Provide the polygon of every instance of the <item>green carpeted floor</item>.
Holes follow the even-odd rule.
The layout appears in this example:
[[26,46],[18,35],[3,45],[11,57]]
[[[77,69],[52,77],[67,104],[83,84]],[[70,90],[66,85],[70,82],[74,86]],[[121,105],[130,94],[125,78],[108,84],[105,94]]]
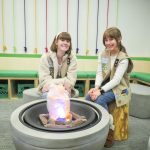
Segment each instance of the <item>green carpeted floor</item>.
[[[128,140],[119,142],[117,140],[111,149],[110,147],[108,150],[147,150],[147,147],[148,139],[150,135],[150,119],[140,119],[133,117],[130,116],[129,121],[129,136]],[[12,112],[18,107],[23,104],[23,103],[22,99],[15,100],[1,99],[0,100],[0,150],[15,150],[15,146],[14,146],[11,135],[10,118]],[[106,148],[103,149],[106,150]]]

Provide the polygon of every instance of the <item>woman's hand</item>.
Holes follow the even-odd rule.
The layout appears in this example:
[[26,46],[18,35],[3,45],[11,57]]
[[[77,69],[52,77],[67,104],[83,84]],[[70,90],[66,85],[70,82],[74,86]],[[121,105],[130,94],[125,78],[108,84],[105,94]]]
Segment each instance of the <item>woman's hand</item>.
[[42,89],[42,93],[48,92],[49,90],[49,84],[45,84]]
[[91,88],[88,92],[88,94],[90,94],[94,92],[95,88]]
[[88,94],[92,93],[98,90],[100,88],[96,87],[95,88],[91,88],[88,92]]
[[71,85],[69,83],[65,82],[63,86],[64,86],[64,87],[69,93],[70,95],[71,93]]
[[92,89],[92,92],[89,93],[90,96],[93,101],[95,101],[97,98],[101,93],[100,94],[100,89],[95,89],[95,87],[93,91]]

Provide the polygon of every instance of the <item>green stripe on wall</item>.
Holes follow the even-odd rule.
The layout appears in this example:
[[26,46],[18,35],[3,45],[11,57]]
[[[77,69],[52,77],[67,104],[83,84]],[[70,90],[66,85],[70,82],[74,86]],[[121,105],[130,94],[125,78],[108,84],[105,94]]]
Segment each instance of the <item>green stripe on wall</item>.
[[150,61],[150,57],[131,57],[132,61],[133,60],[146,61]]
[[[40,58],[41,56],[41,54],[12,54],[0,53],[0,57],[15,57],[30,58]],[[131,57],[132,60],[145,61],[150,61],[150,57]],[[77,58],[80,59],[98,59],[98,56],[81,56],[77,55]]]
[[77,54],[77,59],[97,59],[99,57],[97,56],[78,56]]
[[[40,58],[41,56],[41,54],[8,54],[0,53],[0,57],[17,57],[30,58]],[[78,56],[77,54],[77,58],[80,59],[97,59],[97,56]]]
[[6,54],[0,53],[0,57],[17,57],[30,58],[40,58],[41,56],[41,54]]

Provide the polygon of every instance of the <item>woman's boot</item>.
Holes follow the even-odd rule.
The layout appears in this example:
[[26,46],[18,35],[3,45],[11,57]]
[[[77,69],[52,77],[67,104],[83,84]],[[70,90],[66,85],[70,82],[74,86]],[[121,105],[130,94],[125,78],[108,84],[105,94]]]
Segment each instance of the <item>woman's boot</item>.
[[109,121],[110,127],[106,141],[104,147],[108,148],[112,147],[112,146],[114,143],[114,126],[113,121],[113,117],[110,113],[110,120]]

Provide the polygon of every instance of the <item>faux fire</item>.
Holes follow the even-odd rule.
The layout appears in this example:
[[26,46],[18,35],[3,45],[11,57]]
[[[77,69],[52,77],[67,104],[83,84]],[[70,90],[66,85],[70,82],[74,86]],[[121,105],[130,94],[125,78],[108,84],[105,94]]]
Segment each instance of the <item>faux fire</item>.
[[47,106],[48,114],[40,114],[39,116],[40,120],[45,127],[56,128],[65,128],[74,127],[80,125],[88,120],[86,118],[85,116],[81,116],[75,113],[70,111],[70,98],[68,93],[62,85],[53,85],[49,87],[51,88],[50,89],[48,93],[47,100]]

